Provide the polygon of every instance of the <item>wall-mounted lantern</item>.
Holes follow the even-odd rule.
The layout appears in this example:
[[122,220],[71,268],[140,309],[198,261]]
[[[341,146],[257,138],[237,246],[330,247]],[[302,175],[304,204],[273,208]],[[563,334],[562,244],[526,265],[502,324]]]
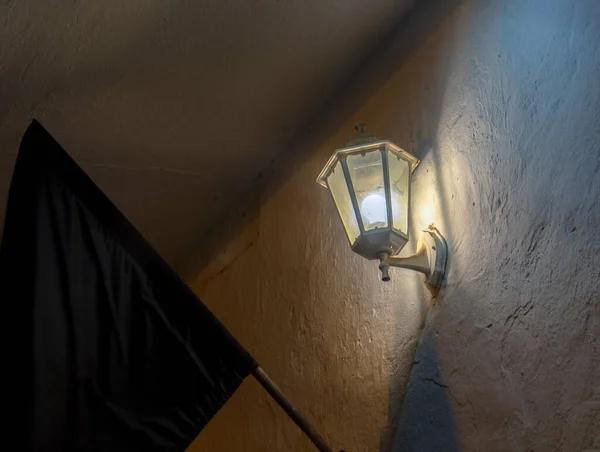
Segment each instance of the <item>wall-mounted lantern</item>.
[[357,134],[350,139],[345,147],[335,151],[318,177],[317,182],[330,190],[353,251],[370,260],[378,259],[383,281],[389,281],[389,266],[407,268],[424,273],[427,281],[432,287],[440,288],[444,276],[447,256],[447,246],[444,239],[433,225],[424,231],[417,248],[417,253],[413,256],[405,258],[395,257],[409,240],[410,198],[410,176],[419,163],[419,159],[387,140],[378,140],[375,135],[364,131],[364,123],[356,126]]

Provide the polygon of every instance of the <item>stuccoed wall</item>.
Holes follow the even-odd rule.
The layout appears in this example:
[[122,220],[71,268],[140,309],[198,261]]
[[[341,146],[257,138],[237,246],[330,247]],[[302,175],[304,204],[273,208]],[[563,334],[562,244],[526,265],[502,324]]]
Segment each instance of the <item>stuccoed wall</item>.
[[[266,174],[259,191],[219,228],[232,232],[217,248],[192,285],[221,320],[327,437],[332,446],[350,451],[565,451],[600,450],[600,161],[600,3],[596,0],[565,1],[555,0],[471,0],[454,7],[407,57],[399,49],[408,32],[402,29],[371,70],[388,70],[350,112],[342,102],[328,113],[345,119],[328,123],[291,149],[288,164],[276,163]],[[431,219],[447,238],[450,254],[447,282],[425,322],[432,298],[418,274],[392,268],[392,282],[381,283],[376,264],[351,253],[330,197],[314,180],[333,149],[342,146],[357,121],[418,156],[423,161],[413,176],[413,216],[411,241],[402,254],[413,252],[420,231]],[[191,447],[191,451],[313,451],[312,446],[252,378],[248,380]]]

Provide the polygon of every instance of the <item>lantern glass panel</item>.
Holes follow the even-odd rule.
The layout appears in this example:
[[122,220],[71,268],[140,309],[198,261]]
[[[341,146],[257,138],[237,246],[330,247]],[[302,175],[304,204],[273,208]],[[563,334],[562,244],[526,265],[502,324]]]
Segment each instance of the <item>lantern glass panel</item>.
[[388,152],[388,167],[390,183],[391,198],[393,227],[405,234],[408,234],[409,189],[410,177],[410,166],[408,162],[393,152]]
[[327,184],[331,193],[351,245],[355,242],[356,238],[360,235],[360,231],[343,171],[341,166],[341,162],[338,161],[327,178]]
[[388,227],[388,217],[386,196],[384,184],[384,177],[382,163],[382,151],[378,148],[363,153],[350,155],[347,158],[347,164],[358,206],[365,231]]

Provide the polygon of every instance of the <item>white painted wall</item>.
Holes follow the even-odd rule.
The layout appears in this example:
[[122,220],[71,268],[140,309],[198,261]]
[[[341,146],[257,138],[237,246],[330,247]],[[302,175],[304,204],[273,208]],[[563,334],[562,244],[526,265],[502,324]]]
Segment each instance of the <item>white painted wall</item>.
[[[474,0],[461,3],[407,59],[394,52],[403,32],[383,55],[394,73],[348,114],[334,105],[330,113],[348,118],[325,138],[317,132],[299,147],[287,166],[282,164],[261,188],[259,203],[224,228],[236,231],[236,220],[243,224],[193,284],[208,305],[327,437],[333,447],[354,451],[552,451],[600,450],[600,120],[600,3],[596,0]],[[333,149],[341,146],[359,120],[383,138],[389,138],[423,160],[413,177],[413,235],[405,253],[413,252],[419,230],[431,219],[421,216],[421,207],[431,205],[432,219],[449,241],[450,256],[448,280],[419,335],[431,299],[418,274],[394,269],[391,283],[380,282],[377,265],[351,253],[327,191],[313,181]],[[253,380],[249,379],[189,450],[258,451],[312,451],[310,444]]]

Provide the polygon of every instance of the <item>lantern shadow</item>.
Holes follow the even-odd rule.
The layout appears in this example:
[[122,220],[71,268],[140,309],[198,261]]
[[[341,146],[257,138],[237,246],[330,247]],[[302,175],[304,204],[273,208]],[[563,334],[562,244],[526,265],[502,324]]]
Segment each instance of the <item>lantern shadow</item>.
[[[414,78],[420,86],[415,104],[417,112],[410,117],[420,118],[411,131],[411,140],[414,144],[409,151],[418,157],[422,163],[413,176],[414,197],[411,201],[411,223],[412,239],[417,238],[418,231],[429,225],[417,217],[415,208],[426,201],[425,191],[434,188],[434,198],[438,200],[435,217],[431,219],[448,241],[449,252],[446,274],[452,269],[453,232],[451,218],[445,195],[452,181],[445,180],[443,172],[438,169],[442,164],[438,150],[438,132],[446,98],[447,82],[452,65],[450,60],[454,57],[455,27],[443,24],[444,20],[453,12],[460,1],[430,2],[415,9],[410,19],[410,26],[420,33],[419,44],[426,46],[419,58],[419,63],[411,66]],[[410,369],[397,365],[390,381],[388,413],[388,423],[380,438],[380,452],[433,451],[443,450],[451,452],[460,450],[452,409],[452,396],[439,362],[433,327],[427,322],[429,312],[437,301],[439,290],[433,290],[420,282],[420,275],[412,275],[418,281],[415,292],[421,304],[417,315],[419,323],[418,332],[423,328]],[[401,39],[408,30],[401,30],[395,40]],[[407,350],[406,344],[398,344],[398,350]],[[407,356],[398,356],[398,362],[407,361]],[[401,318],[398,322],[399,338],[401,334]],[[435,33],[435,39],[428,39]],[[443,294],[439,302],[443,303]]]
[[435,341],[432,329],[428,324],[425,329],[420,339],[404,397],[400,418],[395,433],[393,443],[387,450],[391,450],[395,452],[432,451],[458,452],[460,450],[456,436],[454,423],[450,405],[448,385],[444,381],[438,362]]

